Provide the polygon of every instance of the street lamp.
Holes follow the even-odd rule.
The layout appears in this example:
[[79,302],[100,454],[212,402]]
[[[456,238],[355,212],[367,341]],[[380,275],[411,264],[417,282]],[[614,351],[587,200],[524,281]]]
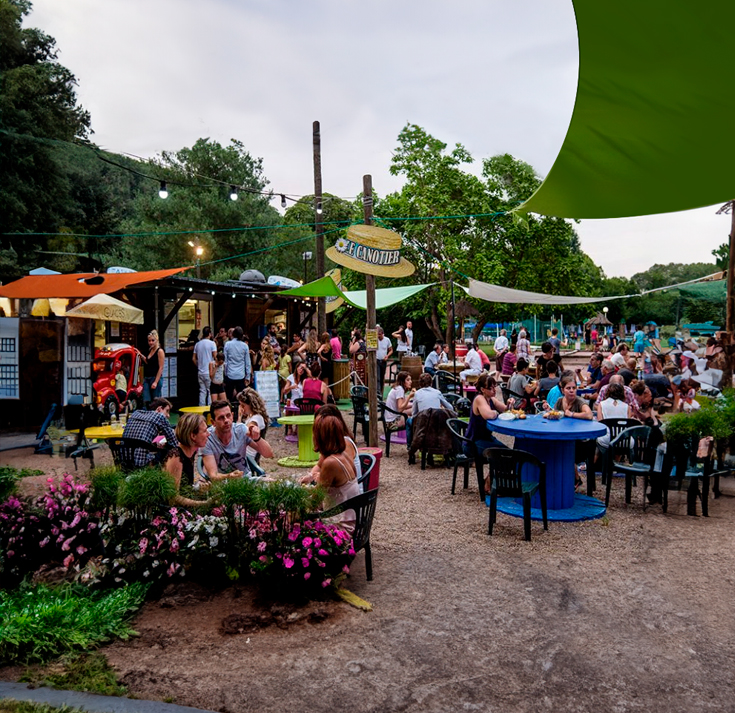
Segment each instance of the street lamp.
[[188,241],[188,245],[193,248],[196,259],[196,270],[197,278],[199,279],[201,275],[200,272],[200,264],[201,258],[204,252],[204,248],[197,242]]
[[302,257],[304,261],[304,284],[306,284],[308,280],[307,279],[307,262],[312,259],[312,251],[307,251],[302,253]]

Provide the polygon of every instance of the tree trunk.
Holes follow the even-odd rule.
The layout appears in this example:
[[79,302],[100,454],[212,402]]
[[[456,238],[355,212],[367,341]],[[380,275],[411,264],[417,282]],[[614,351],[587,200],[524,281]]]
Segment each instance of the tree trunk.
[[476,326],[473,329],[472,334],[473,340],[477,343],[479,336],[487,323],[488,319],[484,316],[481,316],[477,318]]
[[430,323],[427,318],[427,323],[430,327],[434,334],[436,339],[442,339],[442,332],[438,312],[437,307],[435,302],[432,303],[431,318]]

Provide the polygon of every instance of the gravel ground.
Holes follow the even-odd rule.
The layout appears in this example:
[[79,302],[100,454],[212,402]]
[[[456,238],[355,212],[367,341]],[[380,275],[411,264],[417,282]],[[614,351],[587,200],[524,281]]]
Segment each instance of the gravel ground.
[[[643,511],[638,487],[631,506],[624,506],[622,480],[616,482],[607,518],[584,523],[551,523],[547,533],[534,521],[531,543],[523,541],[522,520],[499,514],[493,538],[486,535],[487,513],[471,477],[470,488],[450,495],[451,470],[407,465],[405,447],[399,446],[381,464],[380,497],[372,536],[374,581],[365,581],[363,554],[358,556],[346,586],[375,607],[367,614],[339,602],[316,603],[293,612],[277,626],[243,628],[243,633],[224,634],[223,619],[266,611],[269,605],[246,587],[217,593],[182,591],[163,602],[148,602],[134,623],[141,638],[109,646],[104,650],[136,697],[147,698],[173,697],[176,703],[223,711],[332,711],[346,706],[355,711],[661,711],[735,711],[735,627],[733,623],[735,483],[730,477],[722,482],[723,496],[710,502],[710,518],[686,517],[685,493],[671,493],[668,515],[658,505]],[[295,453],[295,445],[283,443],[281,428],[269,433],[278,455]],[[39,461],[32,457],[24,464],[34,468]]]

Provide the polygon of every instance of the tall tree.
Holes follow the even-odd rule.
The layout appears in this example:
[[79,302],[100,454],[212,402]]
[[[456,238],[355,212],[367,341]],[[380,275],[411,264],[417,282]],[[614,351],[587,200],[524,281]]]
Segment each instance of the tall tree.
[[[0,163],[2,167],[0,186],[0,233],[15,232],[57,232],[65,223],[70,196],[70,185],[58,164],[54,141],[86,140],[90,132],[90,116],[77,102],[74,75],[57,61],[58,53],[54,39],[37,29],[22,27],[23,18],[30,12],[31,4],[28,0],[0,0],[0,113],[4,135],[0,144]],[[35,238],[3,236],[1,240],[0,267],[4,279],[17,277],[27,265],[21,264],[47,241]]]
[[[203,248],[202,262],[206,263],[261,249],[262,252],[213,264],[204,264],[201,271],[203,277],[216,280],[235,278],[246,268],[257,268],[266,273],[273,261],[265,249],[277,242],[274,230],[265,226],[279,226],[283,219],[270,204],[266,189],[268,182],[263,173],[262,159],[252,157],[241,142],[233,139],[227,147],[203,137],[191,147],[175,152],[164,152],[141,169],[156,179],[167,182],[168,198],[159,198],[157,180],[147,182],[146,190],[139,193],[133,203],[131,215],[122,222],[122,233],[157,233],[159,234],[124,238],[108,249],[111,253],[107,258],[137,269],[148,269],[193,264],[195,257],[190,241]],[[188,230],[203,230],[199,233],[170,235],[166,233]],[[239,187],[237,200],[230,200],[231,186]]]

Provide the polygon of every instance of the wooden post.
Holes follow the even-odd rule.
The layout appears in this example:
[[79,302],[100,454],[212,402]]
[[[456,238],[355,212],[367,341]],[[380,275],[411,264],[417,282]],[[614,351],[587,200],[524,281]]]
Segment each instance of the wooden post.
[[456,338],[455,324],[456,312],[454,284],[454,280],[452,276],[451,283],[451,299],[452,311],[450,336],[451,334],[450,351],[450,358],[453,363],[455,360]]
[[[378,444],[378,427],[377,386],[378,382],[376,350],[368,350],[367,358],[368,376],[369,422],[369,445],[376,448]],[[367,329],[376,329],[377,318],[376,314],[375,277],[366,273],[366,300],[367,312],[366,321]],[[363,180],[363,194],[364,224],[372,225],[373,206],[372,185],[372,175],[364,175]]]
[[[324,278],[325,268],[323,209],[321,157],[320,122],[313,121],[313,149],[314,183],[315,228],[316,240],[316,279]],[[317,328],[320,339],[322,333],[326,331],[326,301],[325,297],[319,297],[317,301],[318,306],[317,315]]]

